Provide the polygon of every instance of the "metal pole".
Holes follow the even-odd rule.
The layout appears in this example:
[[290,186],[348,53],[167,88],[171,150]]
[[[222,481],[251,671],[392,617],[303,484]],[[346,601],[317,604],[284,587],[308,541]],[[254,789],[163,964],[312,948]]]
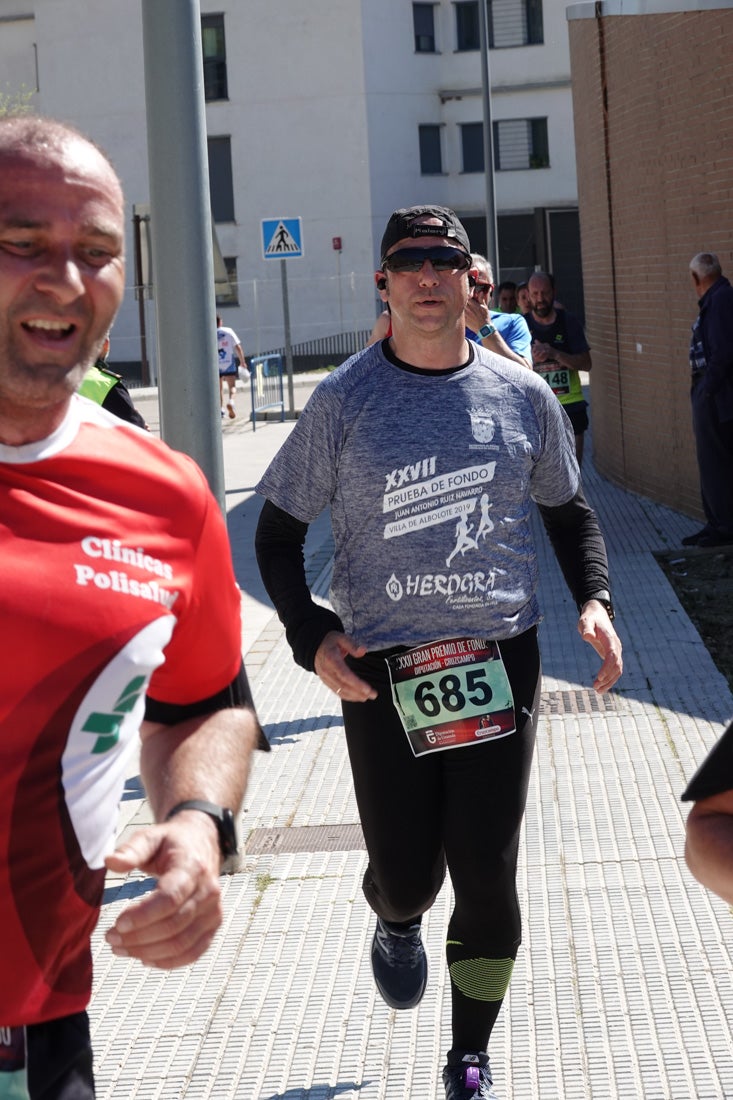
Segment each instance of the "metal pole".
[[157,322],[161,435],[172,447],[187,452],[200,466],[224,511],[224,476],[218,387],[215,298],[203,80],[200,6],[198,0],[142,0],[143,36],[151,209],[151,242]]
[[281,259],[280,264],[285,342],[285,353],[288,382],[288,398],[290,415],[294,415],[295,408],[294,393],[293,364],[290,323],[287,275],[287,263],[286,259]]
[[344,329],[343,312],[342,287],[341,276],[341,251],[336,249],[337,267],[338,293],[339,311],[339,334],[343,333]]
[[150,382],[149,364],[147,354],[147,342],[145,316],[145,289],[143,283],[141,234],[141,223],[143,219],[140,214],[133,214],[135,255],[135,293],[138,300],[138,307],[140,334],[141,366],[141,382],[143,386],[148,386]]
[[487,10],[488,0],[479,0],[479,23],[482,82],[483,114],[483,139],[485,174],[486,210],[486,232],[487,238],[486,255],[492,267],[495,283],[499,284],[500,278],[497,233],[494,170],[493,131],[491,108],[491,93],[489,63],[489,26]]

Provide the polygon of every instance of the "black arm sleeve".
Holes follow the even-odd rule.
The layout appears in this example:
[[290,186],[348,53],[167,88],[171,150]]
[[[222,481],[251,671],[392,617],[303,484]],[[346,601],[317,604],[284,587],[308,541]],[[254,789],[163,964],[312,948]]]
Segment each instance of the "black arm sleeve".
[[574,497],[565,504],[558,507],[538,506],[546,530],[567,584],[579,609],[593,594],[610,589],[606,549],[596,516],[579,488]]
[[145,720],[168,725],[173,725],[193,717],[197,717],[230,708],[246,708],[252,711],[256,719],[258,737],[257,748],[266,751],[270,751],[270,746],[257,717],[244,663],[242,663],[235,679],[223,690],[207,698],[188,704],[174,704],[162,702],[146,695]]
[[332,630],[343,632],[343,624],[334,612],[313,602],[307,583],[303,550],[308,526],[267,500],[263,505],[255,537],[256,557],[264,585],[284,626],[296,663],[313,672],[316,653],[325,636]]

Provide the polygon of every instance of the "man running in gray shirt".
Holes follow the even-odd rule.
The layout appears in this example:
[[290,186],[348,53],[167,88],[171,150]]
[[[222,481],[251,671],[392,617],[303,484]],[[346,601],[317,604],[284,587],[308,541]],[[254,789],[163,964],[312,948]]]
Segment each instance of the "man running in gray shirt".
[[[377,918],[370,957],[379,993],[393,1009],[412,1009],[424,995],[428,966],[419,928],[449,872],[456,900],[445,938],[452,1002],[452,1044],[442,1073],[447,1100],[496,1099],[488,1057],[490,1035],[507,989],[522,935],[515,883],[518,844],[533,752],[540,690],[536,554],[530,526],[532,500],[538,504],[579,611],[578,631],[602,658],[594,688],[606,693],[622,674],[621,645],[613,627],[606,552],[595,516],[583,498],[570,423],[543,379],[465,339],[464,318],[472,266],[468,234],[452,210],[424,206],[396,211],[387,224],[375,283],[392,316],[392,336],[357,353],[318,386],[295,427],[256,488],[265,498],[256,540],[259,566],[298,663],[315,673],[340,697],[356,795],[369,858],[362,889]],[[329,506],[336,546],[330,609],[316,605],[307,589],[302,552],[307,526]]]

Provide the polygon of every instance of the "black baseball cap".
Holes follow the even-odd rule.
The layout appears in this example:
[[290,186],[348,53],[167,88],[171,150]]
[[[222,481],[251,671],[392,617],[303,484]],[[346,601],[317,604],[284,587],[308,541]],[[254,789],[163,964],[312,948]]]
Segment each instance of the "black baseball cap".
[[[381,242],[381,264],[385,260],[388,252],[396,243],[405,238],[414,238],[428,236],[447,238],[452,240],[469,255],[471,250],[468,234],[453,210],[442,206],[423,205],[396,210],[390,217]],[[425,217],[440,219],[441,225],[415,224],[416,220]]]

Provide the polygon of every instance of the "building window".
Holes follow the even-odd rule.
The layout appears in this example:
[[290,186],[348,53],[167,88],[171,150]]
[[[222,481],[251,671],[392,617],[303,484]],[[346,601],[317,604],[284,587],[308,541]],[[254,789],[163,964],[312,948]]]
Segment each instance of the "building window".
[[546,168],[550,165],[548,139],[547,118],[496,120],[493,125],[494,159],[496,170],[512,170]]
[[434,19],[434,9],[432,3],[412,3],[415,49],[415,53],[436,53]]
[[233,183],[232,174],[231,147],[230,136],[224,137],[209,137],[207,142],[210,192],[212,215],[215,222],[231,222],[235,221],[234,212]]
[[487,0],[487,12],[490,48],[503,48],[539,44],[544,42],[543,28],[542,0]]
[[420,171],[422,175],[437,175],[442,174],[441,129],[440,125],[419,125]]
[[477,123],[461,124],[462,160],[462,172],[467,173],[484,172],[483,127],[483,123]]
[[224,16],[220,14],[202,16],[202,44],[204,75],[204,92],[206,101],[226,100],[228,97]]
[[238,305],[239,301],[237,271],[237,257],[222,257],[226,271],[228,283],[228,288],[217,287],[216,294],[216,306]]
[[456,35],[457,51],[479,50],[480,46],[479,11],[478,0],[460,0],[455,3],[456,25]]

